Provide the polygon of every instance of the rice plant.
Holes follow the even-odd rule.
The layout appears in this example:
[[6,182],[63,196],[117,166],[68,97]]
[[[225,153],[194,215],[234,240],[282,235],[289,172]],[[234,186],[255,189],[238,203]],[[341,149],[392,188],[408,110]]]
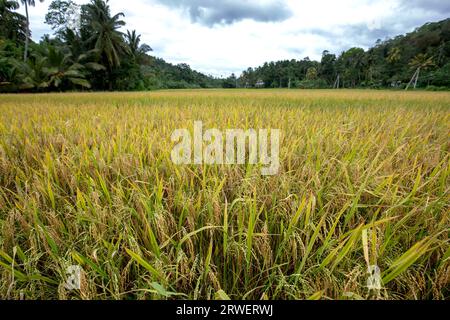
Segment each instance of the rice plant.
[[[448,299],[450,295],[449,201],[450,93],[343,90],[183,90],[146,93],[79,93],[0,96],[0,297],[7,299]],[[171,160],[171,133],[178,128],[192,129],[193,121],[201,121],[210,128],[277,128],[281,130],[280,168],[277,175],[262,176],[257,165],[176,165]],[[67,269],[70,265],[81,265],[81,287],[75,291],[66,289]],[[382,287],[379,291],[367,289],[368,268],[376,264],[381,271]]]

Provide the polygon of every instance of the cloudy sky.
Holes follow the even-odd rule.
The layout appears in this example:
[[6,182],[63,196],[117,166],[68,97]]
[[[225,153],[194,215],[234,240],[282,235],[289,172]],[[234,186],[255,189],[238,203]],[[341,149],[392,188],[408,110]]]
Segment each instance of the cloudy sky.
[[[124,12],[127,25],[125,29],[136,29],[142,36],[142,41],[150,45],[154,50],[153,54],[172,63],[188,63],[194,69],[216,76],[226,76],[233,72],[237,74],[248,67],[255,67],[265,62],[286,59],[301,59],[308,56],[312,59],[320,59],[321,53],[325,49],[338,54],[343,50],[355,46],[367,48],[373,45],[377,39],[382,39],[411,31],[415,28],[427,22],[436,21],[450,17],[450,1],[443,0],[270,0],[111,0],[109,2],[113,13]],[[33,33],[33,39],[38,40],[45,33],[51,33],[51,29],[43,22],[50,0],[45,0],[44,4],[37,1],[36,7],[30,9],[31,28]],[[89,0],[74,0],[81,5]]]

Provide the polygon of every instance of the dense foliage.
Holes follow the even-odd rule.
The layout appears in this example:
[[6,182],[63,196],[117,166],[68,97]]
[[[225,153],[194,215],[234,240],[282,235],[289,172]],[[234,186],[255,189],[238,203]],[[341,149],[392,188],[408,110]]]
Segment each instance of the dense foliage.
[[[217,79],[192,70],[187,64],[173,65],[148,54],[152,51],[150,46],[141,43],[140,36],[136,31],[122,32],[125,23],[123,13],[111,13],[107,0],[91,0],[89,4],[79,5],[71,0],[52,0],[45,21],[54,31],[53,37],[45,35],[39,43],[32,42],[30,38],[28,7],[35,5],[35,1],[0,0],[0,92],[30,91],[34,92],[78,90],[145,90],[165,88],[209,88],[216,87],[233,88],[237,87],[296,88],[366,87],[371,88],[392,87],[397,88],[414,87],[427,87],[431,89],[450,87],[450,19],[435,23],[429,23],[409,34],[384,41],[379,40],[374,47],[366,51],[361,48],[351,48],[338,56],[325,50],[320,62],[305,58],[301,60],[289,60],[267,63],[255,69],[249,68],[238,78],[233,74],[226,79]],[[27,17],[16,12],[20,4],[26,5]]]
[[[328,51],[324,51],[320,62],[312,61],[308,58],[299,61],[295,60],[289,60],[267,63],[255,69],[250,68],[243,72],[239,80],[240,84],[247,87],[292,87],[311,88],[334,87],[366,87],[370,88],[391,87],[405,88],[412,79],[411,86],[435,88],[440,87],[450,87],[450,18],[439,22],[426,24],[413,32],[384,41],[378,40],[375,46],[366,51],[361,48],[351,48],[337,56]],[[413,76],[417,75],[417,81]]]
[[93,0],[89,3],[81,6],[70,0],[66,1],[56,0],[51,3],[46,18],[46,23],[50,25],[54,32],[54,37],[44,36],[39,43],[30,43],[28,57],[23,58],[26,34],[31,35],[27,28],[27,19],[14,11],[19,7],[19,1],[0,0],[0,91],[29,91],[36,92],[92,89],[97,90],[144,90],[162,88],[185,88],[216,87],[221,86],[221,81],[192,70],[187,64],[173,65],[147,54],[152,50],[150,46],[141,43],[140,36],[134,31],[120,32],[121,28],[125,26],[124,13],[111,14],[107,0]]

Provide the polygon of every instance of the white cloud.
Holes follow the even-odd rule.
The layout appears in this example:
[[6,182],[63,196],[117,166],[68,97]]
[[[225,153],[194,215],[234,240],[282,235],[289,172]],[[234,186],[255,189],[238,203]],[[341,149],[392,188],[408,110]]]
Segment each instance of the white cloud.
[[[192,18],[192,14],[184,7],[165,4],[160,0],[110,0],[110,5],[113,13],[121,11],[125,13],[126,29],[135,29],[142,34],[142,40],[154,49],[153,54],[172,63],[188,63],[194,69],[217,76],[225,76],[233,72],[238,74],[248,67],[255,67],[267,61],[286,59],[301,59],[308,56],[312,59],[320,59],[321,53],[325,49],[336,53],[353,46],[369,47],[378,39],[411,31],[423,23],[444,19],[450,14],[446,11],[425,7],[423,1],[414,1],[418,5],[405,6],[404,0],[343,0],[339,1],[331,0],[284,0],[284,9],[289,10],[290,14],[274,21],[257,21],[259,16],[253,19],[251,14],[241,15],[235,20],[217,24],[206,23]],[[30,8],[31,25],[34,40],[38,40],[44,33],[51,33],[50,28],[44,24],[44,19],[50,0],[43,3],[37,2],[35,8]],[[75,0],[80,4],[89,2],[86,0]],[[260,1],[241,0],[244,2],[260,3]],[[239,3],[233,0],[228,3]],[[199,0],[192,0],[198,4]]]

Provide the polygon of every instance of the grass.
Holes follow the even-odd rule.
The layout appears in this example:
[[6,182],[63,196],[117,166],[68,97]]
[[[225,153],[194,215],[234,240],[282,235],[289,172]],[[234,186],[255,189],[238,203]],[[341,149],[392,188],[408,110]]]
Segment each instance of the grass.
[[[193,90],[144,93],[82,93],[0,96],[0,297],[8,299],[372,299],[449,299],[450,257],[449,172],[450,93],[331,90]],[[194,120],[203,120],[205,128],[280,128],[282,136],[279,174],[272,176],[261,176],[257,165],[174,165],[170,158],[172,131],[177,128],[192,128]],[[68,291],[64,286],[66,268],[74,263],[83,267],[81,290]],[[368,265],[379,265],[384,287],[378,292],[367,290]]]

